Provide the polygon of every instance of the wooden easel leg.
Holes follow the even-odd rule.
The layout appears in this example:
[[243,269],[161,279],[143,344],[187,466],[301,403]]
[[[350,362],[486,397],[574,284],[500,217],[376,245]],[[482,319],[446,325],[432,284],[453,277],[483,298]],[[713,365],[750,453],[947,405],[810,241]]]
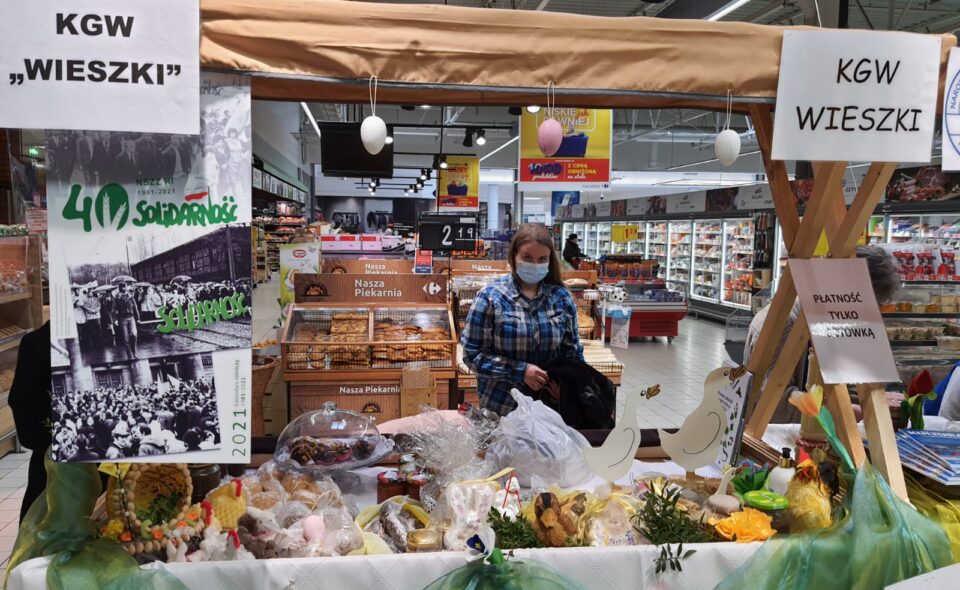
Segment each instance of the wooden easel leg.
[[847,385],[824,385],[822,376],[816,354],[811,354],[809,383],[824,386],[824,401],[833,419],[840,440],[848,451],[855,466],[859,468],[866,459],[866,454],[851,401]]
[[867,437],[870,448],[871,461],[874,466],[887,481],[895,494],[907,502],[908,497],[890,412],[886,402],[885,389],[882,385],[870,384],[862,386],[864,393],[860,396],[864,412],[864,419]]
[[860,467],[866,459],[866,454],[851,401],[847,385],[825,385],[824,390],[824,401],[834,421],[838,436],[848,451],[855,466]]

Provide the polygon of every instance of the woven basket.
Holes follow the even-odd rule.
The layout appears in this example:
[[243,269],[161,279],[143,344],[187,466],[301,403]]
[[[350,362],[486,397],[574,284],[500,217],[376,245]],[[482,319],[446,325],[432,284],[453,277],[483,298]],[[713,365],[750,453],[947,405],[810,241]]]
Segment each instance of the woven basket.
[[254,354],[253,360],[252,393],[252,434],[255,438],[264,436],[265,432],[263,405],[266,390],[273,377],[279,363],[276,358]]
[[171,520],[183,519],[183,512],[190,507],[192,492],[192,481],[186,464],[133,464],[123,478],[122,490],[116,478],[109,478],[106,504],[108,515],[112,518],[124,518],[135,530],[139,530],[142,524],[137,514],[142,510],[148,508],[159,495],[178,494],[181,499],[178,507],[180,514],[171,515]]

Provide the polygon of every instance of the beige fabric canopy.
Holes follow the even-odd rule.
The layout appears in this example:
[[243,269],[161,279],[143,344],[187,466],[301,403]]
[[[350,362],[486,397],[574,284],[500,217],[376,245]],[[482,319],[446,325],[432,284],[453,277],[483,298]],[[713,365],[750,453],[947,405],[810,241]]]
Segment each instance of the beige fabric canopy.
[[[365,102],[368,98],[367,79],[372,75],[379,76],[379,102],[406,103],[519,105],[545,102],[545,88],[551,80],[556,84],[558,106],[624,107],[724,107],[728,91],[732,91],[741,110],[749,103],[772,103],[776,94],[783,28],[740,23],[648,18],[606,18],[547,12],[316,0],[201,0],[202,14],[201,61],[204,68],[252,73],[254,98],[335,102]],[[947,53],[958,42],[953,35],[942,35],[944,73]]]

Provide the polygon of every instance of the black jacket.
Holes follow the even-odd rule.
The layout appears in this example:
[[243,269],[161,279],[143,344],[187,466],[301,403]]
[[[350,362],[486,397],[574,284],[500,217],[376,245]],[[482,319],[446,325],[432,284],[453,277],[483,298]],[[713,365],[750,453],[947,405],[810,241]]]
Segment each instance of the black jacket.
[[23,446],[33,451],[29,462],[27,487],[23,497],[20,516],[21,523],[30,506],[42,493],[45,488],[47,479],[44,464],[44,455],[52,440],[51,425],[52,410],[51,387],[51,367],[50,356],[51,338],[50,325],[48,321],[38,329],[23,336],[18,351],[17,364],[8,400],[13,413],[18,439]]
[[559,399],[554,401],[548,391],[532,392],[524,385],[524,393],[539,400],[559,413],[566,424],[577,429],[613,429],[616,399],[614,386],[608,378],[586,363],[568,359],[561,359],[540,367],[547,372],[551,380],[558,384],[560,391]]
[[570,240],[567,240],[564,247],[562,254],[563,259],[569,262],[572,258],[582,258],[583,256],[582,252],[578,244]]
[[51,444],[51,398],[50,325],[48,321],[38,329],[23,336],[19,348],[16,368],[9,396],[9,404],[14,416],[18,439],[23,446],[40,454]]

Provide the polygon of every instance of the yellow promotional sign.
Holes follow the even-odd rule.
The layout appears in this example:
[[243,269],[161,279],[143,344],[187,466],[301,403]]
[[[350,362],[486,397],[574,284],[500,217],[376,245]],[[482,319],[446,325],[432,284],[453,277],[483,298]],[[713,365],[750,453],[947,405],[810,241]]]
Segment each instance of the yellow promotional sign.
[[437,208],[439,212],[479,211],[479,161],[478,157],[458,156],[447,156],[447,168],[440,170],[438,179],[437,194]]
[[[521,116],[519,179],[521,183],[534,183],[557,190],[566,185],[563,190],[600,189],[610,187],[611,170],[612,110],[603,109],[556,108],[539,110],[535,115],[524,110]],[[540,149],[538,139],[538,128],[546,118],[557,119],[563,130],[563,139],[556,153],[547,158]]]
[[[814,257],[825,257],[829,252],[829,244],[825,229],[821,234],[814,253]],[[866,245],[868,242],[868,236],[866,227],[861,233],[857,241],[857,245]]]
[[611,238],[614,243],[627,243],[638,239],[639,235],[639,229],[637,225],[629,224],[614,224],[612,227],[612,236]]

